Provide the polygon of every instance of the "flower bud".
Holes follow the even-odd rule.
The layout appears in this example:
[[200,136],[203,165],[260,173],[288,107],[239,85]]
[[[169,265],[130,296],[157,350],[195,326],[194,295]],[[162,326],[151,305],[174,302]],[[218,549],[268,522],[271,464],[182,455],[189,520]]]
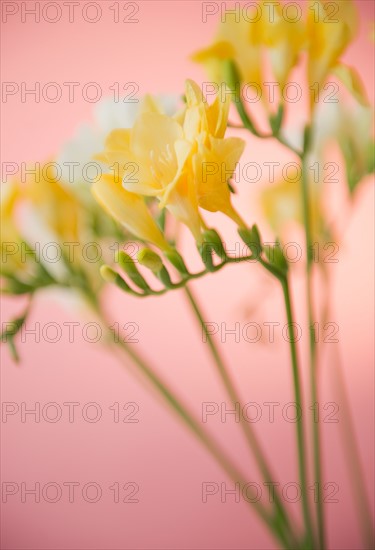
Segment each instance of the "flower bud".
[[102,265],[100,268],[100,274],[104,281],[108,283],[115,283],[117,275],[118,275],[116,272],[107,265]]
[[115,260],[121,268],[141,290],[148,291],[151,289],[145,280],[139,272],[132,258],[127,254],[123,251],[118,251],[115,256]]
[[286,274],[288,270],[288,264],[286,259],[280,246],[280,243],[277,241],[274,246],[267,245],[265,248],[265,254],[270,264],[276,267],[284,274]]
[[164,254],[170,262],[181,274],[185,275],[189,275],[188,269],[187,268],[182,257],[176,249],[170,249],[164,252]]
[[134,292],[127,284],[118,273],[111,268],[107,265],[102,265],[100,268],[100,273],[104,281],[108,283],[115,284],[122,290],[127,292],[134,293]]
[[163,267],[163,262],[159,255],[150,249],[144,248],[137,254],[137,258],[140,264],[148,268],[154,273],[160,272]]

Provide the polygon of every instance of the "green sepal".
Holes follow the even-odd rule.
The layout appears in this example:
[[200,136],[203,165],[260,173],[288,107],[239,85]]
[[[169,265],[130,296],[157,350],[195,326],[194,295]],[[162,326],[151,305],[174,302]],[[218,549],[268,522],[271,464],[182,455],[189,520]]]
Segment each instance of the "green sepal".
[[275,245],[267,245],[264,247],[264,251],[267,258],[271,265],[275,266],[279,270],[285,275],[288,271],[288,264],[278,241],[276,241]]
[[203,243],[199,245],[198,246],[198,250],[202,259],[203,263],[204,263],[206,268],[209,272],[213,272],[215,271],[215,267],[213,261],[212,254],[213,256],[213,249],[211,244],[203,241]]
[[260,234],[257,226],[254,224],[251,229],[245,228],[238,228],[238,232],[241,238],[245,243],[248,247],[252,255],[255,259],[259,257],[262,251],[262,246]]
[[212,229],[207,229],[203,234],[204,242],[211,246],[211,247],[218,257],[219,256],[223,260],[227,260],[227,257],[222,240],[216,230]]
[[162,232],[163,234],[165,230],[166,220],[166,212],[167,214],[166,208],[163,208],[160,212],[160,213],[156,219],[157,224]]
[[173,284],[171,280],[170,275],[164,265],[161,270],[157,273],[157,276],[161,282],[162,282],[165,287],[170,289],[173,288]]
[[271,115],[269,120],[273,135],[277,136],[278,135],[283,121],[284,111],[284,105],[280,104],[277,112],[275,115]]

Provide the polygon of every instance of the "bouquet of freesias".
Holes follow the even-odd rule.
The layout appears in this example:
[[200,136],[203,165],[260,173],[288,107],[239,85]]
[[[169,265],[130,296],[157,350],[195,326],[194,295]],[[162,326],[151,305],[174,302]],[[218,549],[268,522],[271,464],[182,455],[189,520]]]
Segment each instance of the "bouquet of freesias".
[[[353,2],[345,0],[331,22],[329,2],[313,1],[302,20],[292,21],[282,16],[282,4],[274,3],[272,17],[260,1],[263,16],[222,17],[215,38],[205,47],[191,54],[206,70],[209,81],[201,85],[187,78],[181,98],[145,96],[136,103],[123,104],[104,99],[96,108],[96,125],[84,127],[55,157],[23,177],[2,184],[1,280],[3,294],[27,296],[27,306],[20,316],[7,322],[1,341],[8,344],[15,360],[23,359],[17,337],[39,293],[51,287],[63,288],[79,296],[90,312],[103,325],[109,349],[116,351],[143,376],[218,463],[233,482],[245,483],[245,475],[230,456],[158,373],[157,367],[149,363],[130,345],[113,336],[102,305],[102,291],[108,285],[117,285],[118,291],[143,299],[179,290],[185,294],[207,340],[217,372],[233,405],[242,401],[189,283],[193,280],[213,276],[228,265],[251,261],[267,272],[284,297],[286,319],[291,332],[296,321],[291,296],[291,268],[282,246],[292,221],[304,231],[305,287],[309,328],[309,356],[303,361],[295,338],[289,338],[292,382],[295,402],[302,409],[319,401],[319,348],[314,333],[315,323],[326,320],[330,306],[328,298],[320,309],[314,297],[316,276],[329,297],[330,274],[326,263],[314,260],[314,243],[340,242],[340,230],[323,208],[324,173],[310,168],[322,166],[335,143],[346,169],[341,184],[346,185],[348,214],[362,180],[374,170],[373,138],[371,132],[372,111],[357,71],[340,60],[356,34],[357,18]],[[281,548],[322,550],[327,547],[322,491],[324,476],[321,465],[321,439],[319,422],[306,426],[303,415],[294,423],[299,481],[302,495],[300,521],[292,518],[276,484],[272,503],[247,498],[252,512],[264,522]],[[242,217],[233,204],[236,168],[246,147],[246,137],[269,141],[271,153],[276,140],[285,148],[285,155],[296,167],[296,178],[283,178],[260,190],[260,204],[276,238],[274,244],[264,244],[261,226]],[[353,483],[366,548],[372,547],[372,524],[354,436],[348,456],[356,473]],[[241,419],[242,431],[264,481],[275,480],[272,464],[265,453],[252,424]],[[228,253],[220,227],[208,225],[204,218],[205,212],[225,214],[235,225],[244,253],[235,255]],[[293,121],[293,106],[279,90],[291,88],[291,76],[307,94],[305,121]],[[188,227],[200,256],[201,269],[192,269],[179,244],[179,224]],[[61,243],[59,258],[49,263],[38,252],[35,241]],[[335,78],[339,102],[326,102],[321,98],[329,93],[328,78]],[[265,83],[270,75],[278,82],[276,110]],[[89,165],[98,172],[91,185],[82,177],[83,169]],[[302,395],[301,369],[309,373],[309,395]],[[98,258],[84,243],[98,243],[107,256]],[[125,252],[127,242],[139,244],[136,256]],[[307,486],[315,483],[318,488],[314,500]],[[254,103],[248,99],[257,95],[262,99]],[[313,465],[311,473],[307,467],[309,459]],[[79,255],[76,248],[87,248]],[[75,248],[65,246],[75,242]]]

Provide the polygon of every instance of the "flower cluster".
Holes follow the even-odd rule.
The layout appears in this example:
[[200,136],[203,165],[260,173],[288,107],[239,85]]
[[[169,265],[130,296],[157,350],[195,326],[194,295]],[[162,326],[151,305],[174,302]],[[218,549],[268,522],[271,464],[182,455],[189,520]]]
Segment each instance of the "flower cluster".
[[[231,181],[246,143],[239,137],[227,137],[228,118],[232,99],[245,129],[262,138],[276,138],[303,162],[309,155],[321,160],[329,140],[338,143],[345,162],[349,190],[352,196],[362,178],[374,170],[373,142],[370,124],[371,113],[361,82],[355,70],[341,62],[341,57],[357,30],[357,19],[353,3],[349,0],[340,3],[336,21],[331,23],[325,0],[309,4],[304,21],[290,21],[283,16],[281,3],[273,4],[273,17],[263,16],[251,21],[242,13],[240,19],[229,13],[223,17],[212,45],[195,54],[194,59],[205,66],[218,91],[213,101],[208,101],[199,85],[191,80],[186,81],[183,105],[178,105],[176,98],[145,96],[138,104],[116,103],[107,99],[97,105],[94,115],[95,125],[83,126],[77,135],[65,145],[57,156],[57,164],[62,170],[62,177],[57,177],[47,164],[35,176],[3,186],[1,208],[4,229],[1,242],[3,291],[30,294],[50,284],[78,288],[93,300],[104,280],[113,282],[128,292],[142,296],[181,287],[189,280],[243,258],[230,258],[225,252],[221,237],[204,223],[204,211],[224,213],[236,224],[240,236],[250,250],[249,257],[256,258],[281,277],[286,270],[285,259],[274,249],[272,255],[264,248],[257,227],[249,228],[233,205]],[[288,82],[295,67],[304,59],[311,98],[308,123],[297,147],[292,146],[284,125],[284,106],[281,101],[277,114],[271,112],[265,99],[263,103],[269,118],[271,133],[263,134],[257,130],[242,100],[234,97],[233,88],[251,82],[263,89],[270,68],[281,87]],[[79,248],[89,240],[101,241],[115,238],[123,243],[130,239],[141,242],[143,247],[137,257],[137,263],[150,269],[163,284],[163,290],[153,291],[139,271],[134,260],[121,251],[116,256],[116,263],[132,283],[130,287],[123,277],[106,264],[101,267],[101,279],[97,264],[81,262],[79,253],[72,259],[63,257],[57,266],[45,265],[34,246],[35,240],[78,243]],[[279,178],[276,184],[261,190],[261,200],[266,219],[279,237],[283,237],[285,227],[290,221],[305,222],[299,181],[289,182]],[[167,234],[166,216],[187,226],[193,236],[204,263],[204,270],[192,275],[176,248],[175,238]],[[352,109],[329,107],[329,113],[316,106],[315,84],[322,87],[330,74],[342,80],[358,105]],[[308,205],[312,237],[319,239],[327,237],[327,224],[323,216],[323,184],[310,181]],[[90,187],[83,179],[84,167],[95,161],[101,174]],[[179,280],[173,283],[160,253],[177,269]],[[353,123],[362,129],[356,134],[350,131]],[[73,177],[69,170],[73,164],[78,166]],[[265,3],[261,1],[257,4],[265,15]],[[37,237],[30,232],[30,227],[38,228]],[[330,121],[329,131],[324,131],[325,121]]]
[[[165,114],[151,97],[146,97],[132,128],[114,130],[107,138],[104,151],[95,157],[113,170],[93,185],[93,192],[98,201],[121,223],[132,233],[139,238],[155,245],[162,250],[170,248],[148,211],[143,197],[155,197],[161,209],[165,208],[177,219],[189,228],[198,244],[202,243],[202,230],[205,226],[199,208],[214,212],[220,211],[232,218],[240,227],[245,225],[231,203],[228,181],[232,176],[246,143],[241,138],[225,138],[230,101],[229,97],[223,103],[218,95],[212,104],[208,104],[197,84],[188,80],[185,89],[186,106],[172,117]],[[226,166],[226,177],[222,178],[221,171],[212,168],[222,165]]]
[[311,108],[315,105],[316,89],[321,89],[330,73],[337,76],[357,99],[363,103],[367,102],[363,86],[355,69],[340,62],[340,58],[357,32],[357,15],[352,1],[339,2],[339,12],[333,22],[327,10],[329,2],[325,0],[311,1],[307,7],[307,15],[304,21],[286,19],[282,13],[282,6],[279,2],[273,5],[272,16],[268,14],[263,0],[258,3],[264,16],[250,19],[242,12],[239,20],[229,13],[223,17],[215,39],[212,45],[194,54],[193,59],[204,64],[212,81],[216,83],[232,83],[227,69],[227,60],[235,64],[239,74],[241,83],[255,84],[264,92],[267,79],[265,57],[268,57],[273,74],[281,88],[288,82],[291,72],[300,60],[303,53],[307,56],[307,79],[310,89],[310,100]]

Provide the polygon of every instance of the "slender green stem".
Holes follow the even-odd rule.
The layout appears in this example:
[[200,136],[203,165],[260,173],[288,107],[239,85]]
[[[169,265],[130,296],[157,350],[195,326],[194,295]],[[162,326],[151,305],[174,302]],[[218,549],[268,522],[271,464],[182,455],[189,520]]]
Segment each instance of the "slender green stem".
[[[302,158],[302,176],[301,180],[306,250],[307,257],[306,264],[306,289],[309,331],[309,359],[311,403],[313,407],[319,403],[318,393],[317,352],[315,339],[313,301],[313,265],[312,234],[310,214],[309,185],[307,160],[308,148],[306,145]],[[322,490],[321,446],[320,443],[320,423],[315,421],[314,415],[311,415],[312,419],[313,448],[314,462],[314,479],[317,484],[318,490],[318,497],[315,504],[319,539],[319,549],[324,549],[325,545],[325,532]]]
[[[261,139],[268,139],[273,138],[277,139],[280,143],[286,147],[298,156],[301,157],[302,153],[287,141],[287,139],[282,135],[280,131],[270,134],[264,134],[259,131],[254,124],[246,110],[242,100],[239,100],[234,103],[243,125],[242,129],[245,129],[251,132],[252,134]],[[241,130],[241,127],[237,125],[231,125],[231,126]]]
[[[233,406],[239,406],[242,411],[242,406],[240,397],[223,359],[219,349],[216,344],[205,323],[203,314],[197,300],[188,286],[185,286],[185,292],[194,313],[204,334],[217,368],[217,370]],[[244,419],[242,414],[240,414],[240,424],[243,430],[245,437],[250,448],[254,454],[256,461],[265,481],[270,482],[274,482],[275,478],[273,474],[254,431],[251,425]],[[287,535],[291,537],[290,543],[295,545],[296,541],[288,515],[282,503],[279,493],[276,487],[274,495],[276,511],[281,521],[285,526]]]
[[[239,483],[243,486],[247,484],[246,478],[238,468],[233,463],[221,446],[216,441],[198,422],[188,408],[174,393],[168,386],[168,384],[147,364],[146,360],[129,345],[121,340],[116,343],[113,340],[113,336],[103,315],[101,315],[104,324],[108,329],[108,341],[115,350],[120,350],[126,353],[131,359],[141,373],[161,397],[164,401],[185,424],[196,437],[215,459],[231,479],[235,483]],[[290,548],[289,543],[275,518],[271,516],[264,506],[255,499],[245,499],[269,528],[275,537],[281,544],[283,548]]]
[[254,257],[250,255],[246,256],[240,257],[231,257],[227,256],[223,261],[213,267],[210,271],[206,269],[196,273],[190,273],[187,275],[182,277],[180,281],[176,283],[172,283],[170,286],[157,291],[150,289],[143,292],[139,292],[128,288],[125,290],[133,295],[140,297],[140,298],[145,297],[152,295],[159,296],[164,294],[172,290],[183,288],[189,281],[194,279],[198,279],[204,276],[209,273],[216,272],[220,270],[225,266],[229,264],[237,263],[241,263],[247,261],[254,261]]
[[[296,422],[296,430],[298,449],[299,474],[302,494],[302,508],[305,525],[310,546],[310,549],[315,550],[314,544],[313,527],[311,517],[308,493],[306,466],[305,443],[303,424],[303,407],[301,385],[299,371],[299,364],[296,344],[293,335],[289,337],[292,363],[294,390],[297,407],[301,413]],[[292,308],[288,279],[286,275],[281,281],[283,290],[287,317],[289,327],[294,327]]]

